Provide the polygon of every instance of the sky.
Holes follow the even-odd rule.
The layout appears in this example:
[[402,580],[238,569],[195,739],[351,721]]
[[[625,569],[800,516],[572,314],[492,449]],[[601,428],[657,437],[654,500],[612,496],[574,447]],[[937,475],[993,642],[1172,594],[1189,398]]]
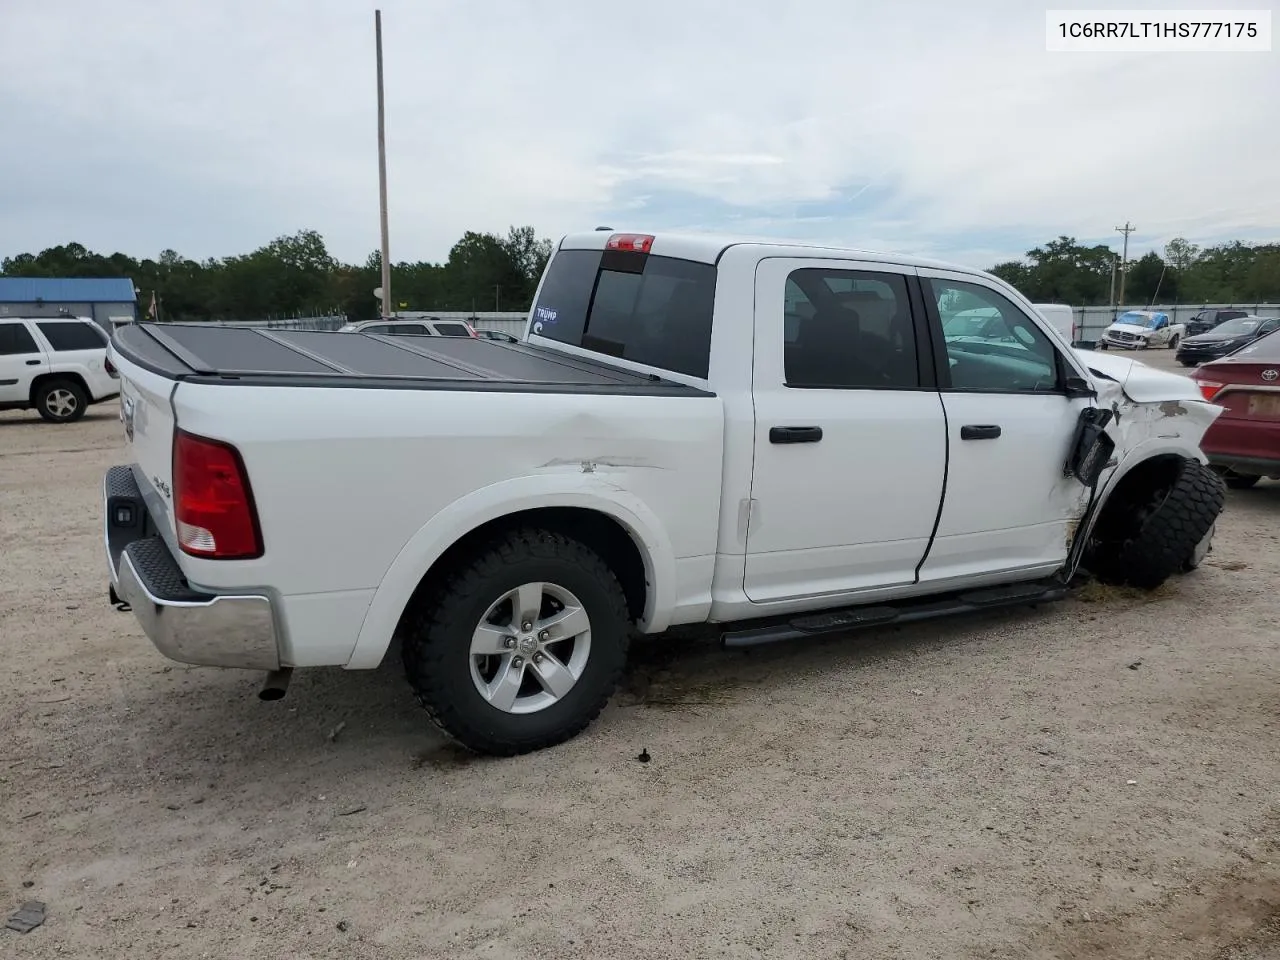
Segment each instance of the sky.
[[[801,239],[936,257],[985,268],[1063,234],[1120,249],[1118,226],[1132,221],[1131,254],[1183,235],[1195,242],[1280,240],[1279,53],[1050,53],[1045,50],[1045,5],[1005,0],[862,2],[854,0],[449,0],[382,0],[391,259],[441,261],[464,231],[532,224],[543,237],[592,228],[711,231]],[[281,235],[315,228],[341,260],[361,263],[379,244],[373,2],[361,0],[112,0],[0,0],[0,257],[74,241],[100,252],[154,257],[165,247],[197,259],[245,253]],[[1240,6],[1197,0],[1199,9]]]

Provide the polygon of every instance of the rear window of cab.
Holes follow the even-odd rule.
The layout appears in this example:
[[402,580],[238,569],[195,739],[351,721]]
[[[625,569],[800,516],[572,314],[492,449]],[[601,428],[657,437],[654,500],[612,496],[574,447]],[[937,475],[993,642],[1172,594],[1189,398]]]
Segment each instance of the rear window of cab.
[[705,379],[708,373],[716,275],[715,265],[627,250],[565,250],[558,251],[552,260],[533,311],[531,333],[557,342],[668,371]]

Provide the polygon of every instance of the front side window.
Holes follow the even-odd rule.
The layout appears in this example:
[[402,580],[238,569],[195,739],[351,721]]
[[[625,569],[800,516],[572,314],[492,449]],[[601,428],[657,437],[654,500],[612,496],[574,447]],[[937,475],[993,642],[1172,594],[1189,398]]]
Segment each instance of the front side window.
[[417,324],[394,324],[384,331],[389,335],[410,336],[426,336],[430,335],[430,331],[425,325]]
[[905,277],[898,274],[826,268],[804,268],[790,272],[784,292],[784,369],[786,386],[796,388],[859,389],[919,389],[916,340]]
[[107,343],[106,334],[99,329],[84,322],[72,321],[51,321],[36,323],[39,329],[54,351],[59,352],[102,349]]
[[708,372],[717,268],[712,264],[629,251],[562,250],[553,257],[533,311],[532,333],[558,342],[669,371],[705,378]]
[[932,279],[927,281],[941,318],[950,375],[950,389],[975,392],[1054,392],[1058,390],[1057,356],[1052,342],[1030,317],[1003,295],[982,285],[958,281]]
[[470,332],[465,324],[455,323],[440,322],[435,324],[435,330],[437,335],[447,337],[471,337]]

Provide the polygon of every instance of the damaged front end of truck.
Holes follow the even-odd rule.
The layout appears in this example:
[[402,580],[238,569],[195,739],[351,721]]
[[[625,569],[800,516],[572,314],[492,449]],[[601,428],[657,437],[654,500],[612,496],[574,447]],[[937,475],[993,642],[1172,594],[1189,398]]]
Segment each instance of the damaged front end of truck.
[[1204,400],[1192,380],[1127,358],[1077,351],[1091,372],[1097,405],[1082,412],[1073,447],[1064,468],[1090,491],[1077,525],[1062,579],[1069,582],[1082,567],[1103,582],[1155,589],[1173,574],[1193,570],[1210,550],[1217,519],[1225,505],[1225,484],[1208,465],[1199,443],[1223,408]]

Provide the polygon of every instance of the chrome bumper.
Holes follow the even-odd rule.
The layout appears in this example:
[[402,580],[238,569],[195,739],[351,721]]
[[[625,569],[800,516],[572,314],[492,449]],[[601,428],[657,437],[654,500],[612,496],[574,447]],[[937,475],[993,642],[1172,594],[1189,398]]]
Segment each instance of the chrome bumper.
[[[107,552],[113,598],[127,604],[153,644],[165,657],[187,664],[273,671],[280,667],[277,630],[270,597],[256,594],[212,595],[191,589],[163,538],[149,530],[143,502],[128,467],[109,470],[104,487],[104,516]],[[131,511],[133,523],[125,526],[116,522]]]

